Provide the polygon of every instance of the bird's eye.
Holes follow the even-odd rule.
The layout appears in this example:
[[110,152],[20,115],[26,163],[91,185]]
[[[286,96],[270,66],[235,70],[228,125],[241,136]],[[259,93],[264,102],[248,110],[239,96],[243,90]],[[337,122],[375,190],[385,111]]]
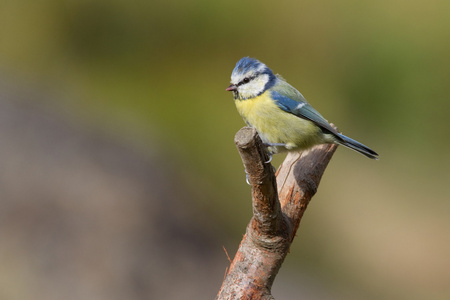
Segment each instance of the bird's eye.
[[243,79],[243,83],[248,83],[250,80],[251,79],[247,77]]

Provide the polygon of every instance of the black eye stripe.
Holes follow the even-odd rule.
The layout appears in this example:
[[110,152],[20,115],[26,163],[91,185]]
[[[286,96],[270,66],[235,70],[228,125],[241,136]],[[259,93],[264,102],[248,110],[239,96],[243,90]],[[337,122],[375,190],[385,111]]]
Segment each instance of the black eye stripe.
[[236,85],[239,86],[245,84],[249,82],[257,76],[250,76],[252,77],[247,77],[245,78]]

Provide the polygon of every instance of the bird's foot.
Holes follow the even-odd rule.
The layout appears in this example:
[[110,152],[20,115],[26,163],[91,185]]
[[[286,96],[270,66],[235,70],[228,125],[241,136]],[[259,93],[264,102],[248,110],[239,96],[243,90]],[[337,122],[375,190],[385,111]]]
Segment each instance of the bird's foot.
[[273,155],[274,153],[278,153],[277,152],[276,150],[275,152],[270,149],[272,147],[286,147],[286,144],[282,143],[264,143],[264,144],[267,148],[267,153],[269,157],[269,160],[264,163],[270,163],[272,161]]

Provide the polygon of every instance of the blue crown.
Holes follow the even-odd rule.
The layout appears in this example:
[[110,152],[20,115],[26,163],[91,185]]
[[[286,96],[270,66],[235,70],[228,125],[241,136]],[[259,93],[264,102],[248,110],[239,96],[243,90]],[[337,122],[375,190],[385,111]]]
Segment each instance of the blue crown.
[[258,71],[258,73],[272,73],[272,72],[265,64],[261,62],[256,59],[248,57],[245,57],[240,60],[237,63],[233,71],[233,74],[237,75],[238,74],[245,74],[250,71],[252,70],[254,71]]

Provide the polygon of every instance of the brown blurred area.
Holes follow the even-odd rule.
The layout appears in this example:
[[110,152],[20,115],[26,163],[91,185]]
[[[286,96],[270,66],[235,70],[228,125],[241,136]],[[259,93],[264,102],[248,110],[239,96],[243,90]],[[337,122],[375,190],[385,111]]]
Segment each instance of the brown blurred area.
[[144,157],[130,147],[112,138],[75,126],[47,107],[31,102],[48,95],[14,86],[5,80],[0,80],[0,156],[1,160],[0,181],[0,299],[195,299],[214,296],[221,282],[226,264],[226,258],[210,230],[201,224],[213,221],[194,208],[192,197],[162,156]]

